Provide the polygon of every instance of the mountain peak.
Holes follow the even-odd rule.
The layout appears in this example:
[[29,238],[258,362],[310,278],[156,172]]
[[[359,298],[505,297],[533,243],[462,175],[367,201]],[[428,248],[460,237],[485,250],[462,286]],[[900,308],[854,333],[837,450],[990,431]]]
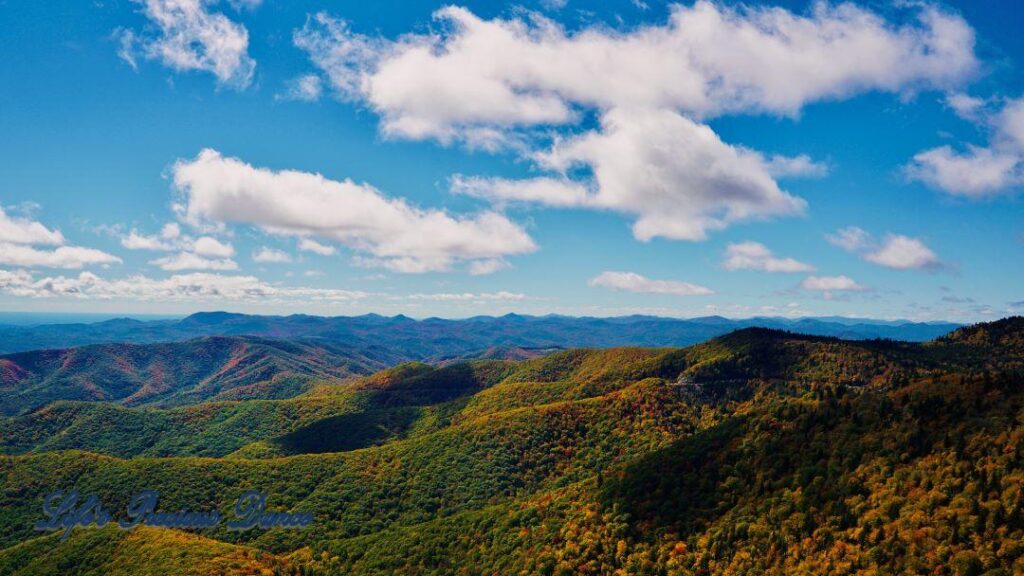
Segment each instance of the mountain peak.
[[232,313],[224,311],[212,311],[210,312],[201,312],[195,313],[183,319],[181,323],[204,324],[219,324],[233,319],[245,317],[247,315],[236,313]]

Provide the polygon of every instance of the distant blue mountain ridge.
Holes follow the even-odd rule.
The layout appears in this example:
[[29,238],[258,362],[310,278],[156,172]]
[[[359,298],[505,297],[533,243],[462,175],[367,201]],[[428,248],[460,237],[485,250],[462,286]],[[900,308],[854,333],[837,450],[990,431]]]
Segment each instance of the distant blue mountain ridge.
[[329,317],[297,314],[286,316],[252,315],[218,311],[195,313],[182,319],[147,319],[115,318],[94,322],[30,325],[0,324],[0,354],[105,343],[148,343],[181,341],[204,336],[257,336],[265,338],[316,340],[369,350],[378,349],[394,356],[414,360],[439,360],[472,356],[492,349],[601,348],[620,346],[688,346],[739,329],[751,327],[775,328],[806,334],[856,340],[880,338],[909,341],[929,341],[962,326],[951,322],[915,322],[836,317],[806,318],[759,317],[735,320],[718,316],[683,319],[650,316],[590,317],[506,315],[498,317],[480,316],[463,319],[428,318],[419,320],[402,315],[388,317],[375,314]]

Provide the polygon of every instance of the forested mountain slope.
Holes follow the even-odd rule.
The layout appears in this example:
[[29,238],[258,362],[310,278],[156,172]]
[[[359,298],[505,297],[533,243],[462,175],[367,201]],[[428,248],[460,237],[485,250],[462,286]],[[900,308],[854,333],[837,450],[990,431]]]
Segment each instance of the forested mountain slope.
[[[34,439],[7,443],[0,459],[0,573],[47,574],[79,562],[97,574],[112,567],[110,556],[124,550],[144,550],[125,573],[209,573],[358,574],[1014,574],[1024,572],[1024,318],[965,328],[926,344],[873,341],[851,342],[754,328],[683,349],[570,350],[526,361],[476,361],[437,367],[408,363],[361,379],[323,381],[293,399],[206,403],[167,410],[137,409],[97,402],[53,405],[3,422],[3,434]],[[121,510],[132,492],[156,488],[166,510],[226,508],[243,490],[265,489],[271,509],[313,511],[316,528],[232,533],[219,528],[194,534],[155,529],[137,532],[76,530],[67,543],[33,533],[43,496],[57,487],[97,494],[109,509]],[[173,421],[150,441],[139,440],[149,418]],[[117,413],[104,421],[93,409]],[[200,436],[210,444],[188,444]]]
[[386,366],[386,362],[340,345],[243,337],[207,337],[184,342],[142,345],[132,344],[106,344],[67,349],[34,351],[0,356],[0,414],[17,414],[57,400],[111,401],[127,406],[159,405],[164,406],[187,404],[214,398],[251,398],[288,396],[301,392],[312,378],[340,378],[372,372]]

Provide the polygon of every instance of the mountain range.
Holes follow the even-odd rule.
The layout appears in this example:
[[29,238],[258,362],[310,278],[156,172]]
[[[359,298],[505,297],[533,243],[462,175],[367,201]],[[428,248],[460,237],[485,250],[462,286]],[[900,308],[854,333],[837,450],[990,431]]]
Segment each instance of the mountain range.
[[[930,341],[851,340],[757,327],[739,329],[692,346],[565,349],[522,360],[489,356],[430,363],[364,356],[316,339],[294,341],[250,336],[212,337],[171,344],[100,346],[6,356],[8,373],[23,375],[2,393],[30,387],[43,404],[21,403],[0,424],[0,574],[720,574],[900,574],[1011,575],[1024,569],[1024,317],[956,329]],[[67,540],[33,532],[44,496],[56,488],[97,495],[111,510],[124,510],[128,496],[146,488],[160,491],[162,510],[220,509],[225,515],[236,496],[251,488],[266,491],[270,510],[313,512],[315,527],[306,530],[262,529],[240,533],[218,528],[195,531],[150,527],[129,531],[75,529]],[[138,376],[185,364],[151,393],[139,395]],[[59,399],[61,389],[82,390],[113,378],[122,384],[102,388],[103,396]],[[284,382],[294,374],[306,378],[300,386]]]
[[172,406],[208,400],[286,397],[303,392],[317,379],[340,378],[374,372],[397,362],[400,358],[372,357],[338,344],[292,340],[211,336],[180,342],[148,344],[100,344],[73,348],[24,352],[0,356],[0,414],[14,414],[58,400],[108,401],[127,406]]
[[186,340],[204,336],[255,336],[280,339],[315,339],[355,347],[370,352],[381,349],[406,359],[434,361],[471,355],[492,347],[529,348],[560,348],[634,346],[687,346],[746,327],[776,328],[808,334],[853,339],[883,338],[910,341],[927,341],[961,326],[947,322],[927,323],[838,318],[768,318],[730,319],[717,316],[688,319],[635,316],[608,318],[570,317],[553,315],[537,317],[512,314],[499,317],[481,316],[458,320],[431,318],[416,320],[405,316],[385,317],[373,314],[353,317],[328,317],[301,315],[265,316],[204,311],[182,319],[142,321],[129,319],[116,319],[92,323],[35,325],[0,325],[0,354],[52,348],[62,348],[103,343],[148,343]]

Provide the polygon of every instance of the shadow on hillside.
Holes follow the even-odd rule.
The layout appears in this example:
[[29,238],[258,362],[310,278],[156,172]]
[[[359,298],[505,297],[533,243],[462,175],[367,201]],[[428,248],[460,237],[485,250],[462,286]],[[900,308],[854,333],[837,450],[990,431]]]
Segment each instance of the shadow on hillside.
[[319,420],[272,441],[286,454],[301,454],[343,452],[376,445],[403,435],[421,414],[418,407],[407,407],[399,409],[372,410],[335,416]]
[[728,526],[744,524],[743,518],[775,511],[771,530],[780,530],[789,523],[790,536],[811,537],[819,526],[847,529],[855,517],[845,503],[871,491],[856,471],[870,461],[876,470],[890,470],[931,454],[946,451],[966,465],[981,456],[964,453],[965,441],[979,434],[996,434],[1012,427],[1024,401],[1024,380],[1018,372],[930,377],[882,393],[839,387],[819,388],[808,393],[817,401],[808,403],[808,396],[773,402],[748,414],[733,417],[713,427],[646,456],[605,481],[600,491],[602,502],[632,516],[642,527],[666,530],[682,537],[699,533],[729,514]]

